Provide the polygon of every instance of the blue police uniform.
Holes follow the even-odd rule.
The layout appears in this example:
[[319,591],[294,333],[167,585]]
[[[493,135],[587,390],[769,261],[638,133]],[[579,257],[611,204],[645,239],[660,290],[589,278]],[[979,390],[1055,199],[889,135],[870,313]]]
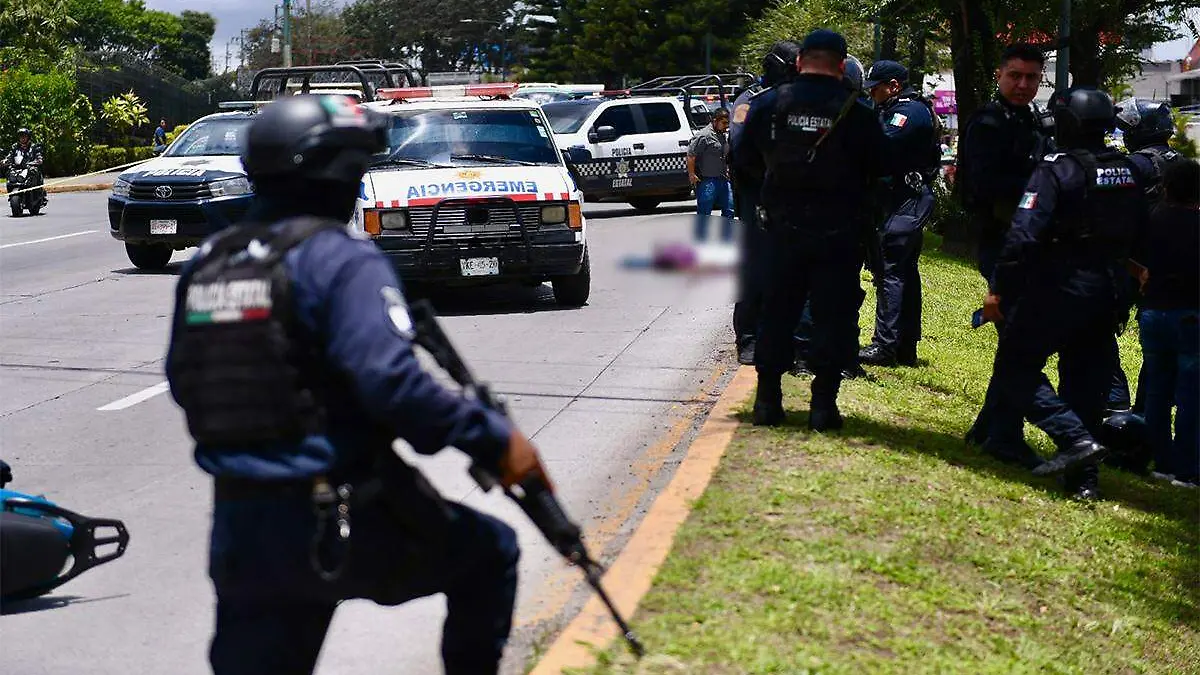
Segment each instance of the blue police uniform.
[[[500,521],[457,504],[442,501],[418,473],[399,462],[399,485],[411,485],[411,494],[393,496],[405,503],[398,514],[394,500],[381,499],[355,507],[345,570],[335,581],[321,578],[310,563],[316,519],[311,498],[312,477],[327,476],[333,484],[357,484],[371,476],[377,458],[390,452],[394,437],[404,438],[418,453],[431,454],[453,445],[487,466],[495,466],[507,446],[511,427],[503,417],[442,388],[419,364],[410,340],[410,325],[398,278],[386,259],[371,242],[355,239],[340,228],[317,232],[289,251],[284,259],[298,330],[322,347],[319,360],[328,366],[319,388],[327,413],[324,430],[293,443],[277,442],[266,446],[197,444],[194,457],[201,468],[218,479],[210,547],[210,575],[218,597],[216,633],[209,654],[216,673],[310,673],[335,608],[343,599],[366,598],[388,606],[441,592],[446,594],[450,608],[442,646],[447,673],[492,672],[507,639],[515,597],[518,548],[514,532]],[[262,201],[248,219],[252,222],[275,222]],[[204,253],[185,265],[184,279]],[[257,487],[239,493],[242,483]],[[173,393],[181,383],[171,377]]]
[[754,362],[761,379],[775,377],[791,369],[794,357],[792,336],[806,302],[811,302],[812,342],[809,366],[813,373],[813,409],[834,407],[843,370],[854,366],[858,332],[857,317],[864,296],[858,278],[863,261],[861,242],[870,217],[866,198],[873,182],[885,172],[885,137],[873,110],[862,104],[837,77],[803,74],[778,88],[778,94],[748,120],[745,130],[752,151],[762,158],[766,171],[761,200],[768,217],[767,289]]
[[889,214],[882,227],[881,240],[883,267],[882,281],[878,286],[875,330],[871,345],[883,355],[898,357],[903,363],[915,363],[917,344],[921,336],[921,284],[918,264],[923,242],[923,228],[933,210],[934,198],[930,185],[940,163],[940,155],[935,144],[935,124],[931,110],[909,86],[887,101],[880,109],[880,119],[890,146],[890,154],[895,159],[892,172],[885,180],[885,211]]
[[[993,380],[995,412],[990,421],[992,437],[1003,438],[1010,432],[1006,420],[1019,413],[1054,439],[1060,450],[1091,441],[1102,419],[1114,355],[1111,346],[1120,311],[1119,258],[1127,252],[1133,233],[1143,225],[1147,214],[1135,169],[1122,155],[1098,150],[1095,154],[1078,152],[1049,155],[1035,170],[1020,201],[993,275],[990,290],[1004,301],[1005,322],[994,363]],[[1050,355],[1060,354],[1060,397],[1042,371]],[[1096,472],[1093,464],[1085,470]]]

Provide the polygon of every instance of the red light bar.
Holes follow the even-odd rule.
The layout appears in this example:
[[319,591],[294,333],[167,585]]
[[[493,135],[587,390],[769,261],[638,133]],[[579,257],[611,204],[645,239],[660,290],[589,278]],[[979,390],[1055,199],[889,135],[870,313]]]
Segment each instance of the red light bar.
[[617,89],[613,90],[604,90],[598,93],[601,96],[616,96],[627,95],[630,93],[630,89]]
[[490,84],[454,85],[430,87],[396,88],[382,88],[377,91],[377,97],[381,99],[402,100],[407,100],[428,98],[479,97],[501,97],[508,98],[517,92],[518,83],[494,83]]

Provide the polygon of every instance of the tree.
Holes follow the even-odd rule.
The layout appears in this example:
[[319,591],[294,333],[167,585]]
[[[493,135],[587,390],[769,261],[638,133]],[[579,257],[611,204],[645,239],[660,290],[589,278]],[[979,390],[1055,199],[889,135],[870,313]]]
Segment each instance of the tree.
[[[322,0],[311,7],[311,13],[307,8],[299,9],[292,17],[293,65],[317,65],[370,56],[363,48],[363,41],[352,38],[347,31],[339,5],[332,0]],[[271,52],[272,38],[282,39],[282,31],[272,20],[264,19],[246,34],[244,58],[249,69],[256,70],[266,67],[282,67],[282,51]]]
[[25,67],[34,72],[45,72],[68,68],[74,57],[75,49],[69,38],[71,32],[79,23],[69,12],[68,0],[6,0],[0,7],[0,72],[12,68]]
[[127,134],[136,141],[132,132],[140,125],[148,123],[147,108],[131,89],[129,92],[111,97],[103,103],[101,116],[115,130]]
[[184,10],[179,19],[180,27],[178,45],[159,53],[159,61],[162,66],[189,80],[199,80],[209,77],[211,73],[211,50],[210,43],[215,32],[216,22],[213,16],[207,13]]

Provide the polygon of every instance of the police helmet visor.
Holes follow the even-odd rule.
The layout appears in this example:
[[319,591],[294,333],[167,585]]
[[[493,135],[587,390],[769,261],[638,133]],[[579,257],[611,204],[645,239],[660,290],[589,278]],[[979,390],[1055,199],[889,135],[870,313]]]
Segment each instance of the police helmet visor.
[[314,179],[344,182],[358,182],[369,163],[371,155],[386,146],[388,116],[361,108],[349,97],[330,95],[298,95],[264,106],[247,133],[242,155],[243,164],[250,176],[301,176]]

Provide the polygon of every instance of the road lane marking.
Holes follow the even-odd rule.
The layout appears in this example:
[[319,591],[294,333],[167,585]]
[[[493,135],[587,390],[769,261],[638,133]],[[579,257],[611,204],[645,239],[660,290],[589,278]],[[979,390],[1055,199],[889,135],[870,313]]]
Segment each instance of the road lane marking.
[[0,249],[22,246],[47,242],[99,232],[96,230],[88,230],[50,237],[22,242],[18,242],[0,245]]
[[164,393],[169,390],[169,383],[164,381],[101,407],[97,408],[98,411],[115,411],[125,409]]

